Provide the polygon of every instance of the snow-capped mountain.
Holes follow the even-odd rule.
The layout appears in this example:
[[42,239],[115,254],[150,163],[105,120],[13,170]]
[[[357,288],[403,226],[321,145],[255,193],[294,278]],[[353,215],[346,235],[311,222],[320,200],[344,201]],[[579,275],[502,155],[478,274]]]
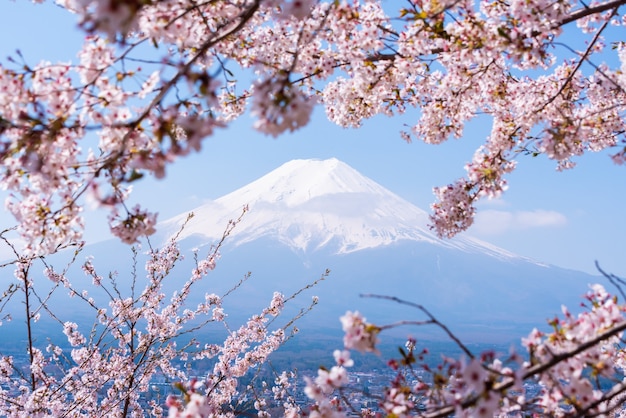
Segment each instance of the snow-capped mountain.
[[[337,254],[345,254],[369,248],[375,248],[402,241],[424,242],[443,247],[482,253],[501,258],[517,258],[514,254],[468,236],[447,240],[438,239],[428,228],[428,216],[426,212],[396,195],[339,160],[333,158],[325,160],[295,160],[288,162],[257,180],[223,197],[192,210],[195,215],[180,236],[183,240],[192,236],[200,244],[213,243],[221,237],[228,220],[235,218],[246,204],[250,210],[229,239],[231,244],[240,245],[266,236],[283,243],[296,252],[308,252],[325,249]],[[188,215],[184,213],[164,222],[160,228],[169,237],[179,230]]]

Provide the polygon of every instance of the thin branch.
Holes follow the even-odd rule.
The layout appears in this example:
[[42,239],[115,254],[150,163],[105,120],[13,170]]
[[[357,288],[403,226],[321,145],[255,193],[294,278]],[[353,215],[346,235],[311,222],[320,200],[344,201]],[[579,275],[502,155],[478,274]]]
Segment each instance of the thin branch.
[[371,294],[362,294],[359,296],[363,297],[381,299],[392,301],[401,304],[413,307],[418,309],[428,316],[431,320],[426,322],[437,326],[443,330],[463,351],[466,355],[472,359],[475,357],[473,354],[447,326],[438,320],[422,305],[407,301],[401,299],[396,297],[390,296]]
[[626,391],[626,382],[623,382],[612,387],[610,391],[604,393],[603,396],[598,399],[585,408],[580,411],[580,412],[573,416],[573,418],[579,418],[595,416],[605,416],[606,413],[611,411],[619,407],[623,406],[619,404],[614,405],[613,407],[606,411],[599,412],[594,414],[590,414],[590,410],[599,406],[603,403],[611,400],[618,396]]
[[[618,90],[623,93],[625,93],[624,88],[615,80],[610,76],[599,66],[593,62],[587,57],[586,61],[597,73],[601,75],[614,86]],[[564,43],[558,42],[554,42],[553,45],[557,45],[562,47],[568,50],[572,53],[581,56],[580,52],[576,50],[570,46]]]
[[595,261],[595,265],[597,270],[607,279],[608,279],[611,284],[615,286],[622,296],[623,300],[626,301],[626,295],[622,287],[622,286],[626,286],[626,282],[624,279],[620,278],[613,274],[609,274],[602,269],[597,261]]

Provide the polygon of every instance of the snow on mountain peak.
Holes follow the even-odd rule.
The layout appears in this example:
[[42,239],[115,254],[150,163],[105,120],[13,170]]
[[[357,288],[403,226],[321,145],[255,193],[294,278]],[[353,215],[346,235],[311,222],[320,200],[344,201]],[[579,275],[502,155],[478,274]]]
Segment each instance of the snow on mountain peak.
[[[452,247],[471,252],[481,251],[502,259],[516,256],[494,246],[486,245],[469,237],[443,241],[437,238],[427,227],[428,217],[426,212],[401,198],[337,159],[333,158],[325,160],[310,159],[290,161],[258,179],[214,201],[194,209],[194,216],[179,238],[194,237],[204,244],[210,244],[219,240],[229,220],[237,217],[245,204],[251,209],[229,237],[229,243],[238,245],[265,237],[275,239],[297,251],[311,251],[329,247],[334,253],[346,253],[390,244],[401,240],[422,241],[445,247]],[[166,221],[159,227],[170,237],[178,230],[188,215],[184,213]]]
[[259,179],[219,199],[223,203],[238,203],[243,199],[251,206],[257,201],[280,203],[288,207],[296,207],[321,196],[344,193],[362,193],[378,195],[388,193],[382,186],[363,176],[351,167],[335,158],[324,160],[311,159],[305,160],[293,160],[286,163]]

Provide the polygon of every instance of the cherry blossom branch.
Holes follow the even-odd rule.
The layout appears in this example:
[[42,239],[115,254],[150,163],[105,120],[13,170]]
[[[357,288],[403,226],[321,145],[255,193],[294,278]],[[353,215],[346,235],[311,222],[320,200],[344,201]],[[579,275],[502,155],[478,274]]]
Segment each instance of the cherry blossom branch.
[[[550,370],[556,365],[577,355],[620,333],[626,330],[626,321],[621,323],[591,339],[580,344],[575,348],[564,353],[554,354],[550,360],[546,362],[532,365],[524,370],[520,378],[525,380]],[[437,409],[436,411],[424,414],[419,416],[425,418],[440,418],[447,417],[455,412],[457,406],[448,405]],[[515,379],[506,379],[506,380],[493,386],[489,390],[495,393],[503,392],[511,388],[515,385]],[[466,409],[476,404],[483,394],[481,393],[462,402],[461,408]],[[607,400],[611,399],[621,393],[626,389],[623,382],[610,391]],[[592,407],[591,405],[584,411],[589,411],[602,402],[594,402]],[[586,416],[584,414],[575,416]]]
[[[572,418],[583,418],[588,417],[601,416],[605,414],[605,411],[595,412],[590,412],[603,404],[610,401],[614,399],[625,392],[626,392],[626,382],[621,382],[621,383],[614,385],[610,390],[606,392],[597,400],[593,402],[588,406],[578,411]],[[607,412],[612,412],[618,408],[623,409],[623,399],[620,399],[621,406],[618,402],[618,404],[613,406],[613,408],[607,408],[610,410]]]
[[[146,107],[144,111],[131,123],[126,125],[130,130],[124,137],[123,144],[127,142],[132,130],[136,128],[165,97],[168,92],[177,84],[180,79],[187,75],[193,66],[211,47],[224,39],[241,30],[257,11],[259,6],[259,1],[257,0],[253,4],[240,15],[239,22],[231,29],[212,40],[204,43],[198,50],[169,81],[162,85],[158,93]],[[121,149],[113,155],[107,158],[104,162],[102,169],[106,168],[122,155],[126,147],[122,145]],[[100,170],[96,171],[96,177]]]
[[[27,343],[29,358],[29,363],[32,367],[34,363],[34,344],[32,326],[33,317],[30,308],[30,288],[32,285],[28,275],[30,263],[26,264],[22,264],[19,268],[19,273],[22,279],[22,283],[24,295],[25,314],[27,337]],[[37,383],[35,375],[31,367],[30,378],[30,388],[34,393]]]

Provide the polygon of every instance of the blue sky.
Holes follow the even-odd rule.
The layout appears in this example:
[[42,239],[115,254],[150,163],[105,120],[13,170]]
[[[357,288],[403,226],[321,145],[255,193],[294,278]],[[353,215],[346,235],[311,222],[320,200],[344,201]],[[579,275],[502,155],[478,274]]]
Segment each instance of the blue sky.
[[[150,179],[136,183],[134,198],[159,213],[161,220],[190,209],[242,186],[294,158],[322,158],[337,157],[400,196],[426,210],[433,200],[432,187],[449,183],[464,174],[463,165],[470,160],[475,149],[488,134],[490,127],[484,120],[468,124],[464,138],[436,146],[419,143],[407,144],[398,135],[403,124],[417,120],[416,110],[398,118],[376,117],[357,130],[342,129],[327,121],[322,108],[317,108],[309,126],[295,133],[273,139],[253,131],[251,118],[245,116],[228,128],[205,140],[202,152],[180,160],[168,169],[166,179],[159,181]],[[624,214],[626,183],[626,168],[613,165],[606,152],[579,158],[577,168],[561,173],[555,171],[556,164],[543,157],[520,157],[517,171],[509,177],[510,188],[501,199],[480,203],[477,224],[469,231],[473,235],[521,255],[564,267],[595,273],[594,261],[598,260],[606,270],[626,277],[626,258],[623,244],[626,233]],[[75,55],[82,41],[82,34],[77,31],[74,17],[50,5],[34,5],[26,1],[4,2],[0,16],[0,59],[6,64],[6,57],[19,47],[30,64],[43,60],[76,60]],[[105,225],[101,217],[89,215],[89,239],[102,239]],[[11,218],[4,212],[0,219],[7,227]]]

